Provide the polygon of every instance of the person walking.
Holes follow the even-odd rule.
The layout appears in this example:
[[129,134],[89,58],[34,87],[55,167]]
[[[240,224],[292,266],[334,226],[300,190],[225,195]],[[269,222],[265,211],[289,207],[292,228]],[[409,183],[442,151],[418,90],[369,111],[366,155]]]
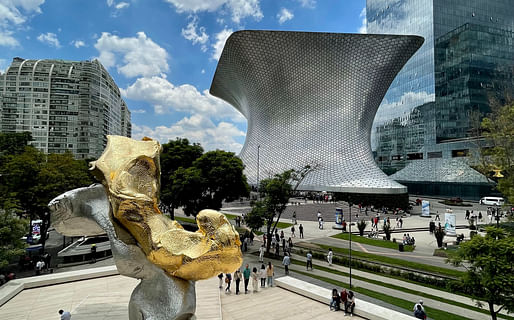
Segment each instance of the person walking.
[[234,278],[236,285],[236,295],[238,295],[240,291],[239,286],[240,286],[240,282],[242,278],[242,273],[241,275],[240,269],[237,269],[234,274]]
[[258,272],[257,268],[255,267],[254,267],[251,274],[252,282],[253,292],[256,293],[258,292],[258,279],[259,277],[257,272]]
[[330,247],[327,255],[327,258],[329,266],[333,265],[332,264],[333,256],[333,252],[331,248]]
[[268,288],[273,286],[273,282],[274,270],[273,266],[270,261],[269,263],[268,261],[268,265],[266,269],[267,281]]
[[61,320],[71,320],[71,313],[67,311],[65,311],[61,309],[61,310],[58,311]]
[[290,263],[290,258],[288,254],[289,253],[285,253],[282,263],[284,265],[285,269],[285,275],[289,275],[289,266],[291,262]]
[[92,244],[91,247],[90,252],[91,250],[91,263],[96,263],[96,244]]
[[230,287],[231,285],[232,279],[232,275],[230,273],[226,273],[225,277],[225,281],[227,285],[225,291],[227,293],[231,293]]
[[262,264],[261,267],[260,274],[261,288],[263,288],[265,287],[266,279],[266,268],[265,264]]
[[264,244],[260,246],[259,251],[259,262],[263,262],[263,260],[265,249]]
[[295,234],[295,229],[294,225],[292,226],[291,227],[291,237],[296,237]]
[[249,293],[248,292],[248,286],[251,272],[247,263],[246,266],[243,272],[244,284],[245,290],[245,294]]
[[304,234],[303,232],[304,228],[302,224],[300,224],[299,227],[299,236],[302,240],[304,238]]
[[307,270],[309,270],[309,265],[310,267],[312,272],[313,268],[312,263],[312,253],[313,252],[309,251],[306,256],[307,260],[306,265]]
[[218,275],[219,281],[219,288],[221,289],[223,286],[223,273],[221,273]]

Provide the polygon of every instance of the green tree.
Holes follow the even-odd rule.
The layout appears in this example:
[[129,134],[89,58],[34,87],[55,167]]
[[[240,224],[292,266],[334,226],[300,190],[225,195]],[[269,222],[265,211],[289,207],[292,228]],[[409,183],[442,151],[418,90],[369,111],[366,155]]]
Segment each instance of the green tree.
[[[173,220],[174,216],[174,209],[178,208],[181,204],[181,200],[184,195],[183,191],[190,188],[184,185],[184,176],[185,172],[176,173],[179,168],[186,169],[192,167],[194,161],[203,155],[203,148],[197,143],[190,144],[188,140],[184,138],[178,138],[175,140],[171,140],[167,143],[162,145],[163,149],[160,157],[161,171],[161,205],[170,215]],[[180,177],[182,180],[175,180]]]
[[[271,178],[262,180],[259,187],[259,191],[261,195],[262,200],[256,201],[251,210],[248,214],[246,220],[252,221],[254,230],[262,227],[262,224],[259,225],[259,221],[265,222],[267,239],[271,239],[276,229],[282,214],[285,210],[290,198],[296,191],[307,175],[320,167],[317,163],[312,165],[307,165],[299,170],[290,169]],[[266,253],[270,252],[271,241],[267,241],[266,246]]]
[[498,179],[497,189],[512,203],[514,202],[514,108],[514,101],[501,107],[495,107],[490,115],[482,120],[481,125],[481,133],[487,142],[486,147],[480,148],[480,160],[475,168],[485,175],[490,177],[494,177],[495,170],[501,170],[502,178]]
[[26,243],[20,239],[25,235],[28,225],[28,221],[17,217],[6,211],[0,211],[0,270],[5,269],[14,258],[21,255],[25,252]]
[[485,301],[488,305],[492,319],[496,320],[498,312],[504,309],[510,312],[514,311],[514,237],[505,233],[504,229],[493,227],[487,227],[485,236],[477,235],[467,242],[462,243],[460,247],[455,253],[450,255],[449,262],[456,266],[463,266],[468,270],[461,280],[462,284],[472,296],[479,306],[482,305],[481,301]]
[[0,133],[0,160],[2,156],[19,154],[24,152],[25,148],[32,139],[31,132],[22,132],[20,133]]
[[185,214],[195,216],[201,210],[207,208],[217,210],[221,209],[223,201],[232,201],[249,194],[249,187],[243,174],[244,166],[242,162],[234,153],[219,150],[203,153],[202,147],[198,144],[190,144],[187,139],[177,139],[164,144],[161,156],[161,205],[170,212],[171,217],[174,218],[174,208],[183,207]]

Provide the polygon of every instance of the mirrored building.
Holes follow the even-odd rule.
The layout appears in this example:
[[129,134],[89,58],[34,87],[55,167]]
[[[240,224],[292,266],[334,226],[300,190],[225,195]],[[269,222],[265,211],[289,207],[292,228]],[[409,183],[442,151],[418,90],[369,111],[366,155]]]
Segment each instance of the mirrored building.
[[374,35],[272,31],[240,31],[231,35],[227,41],[217,67],[210,90],[212,94],[230,103],[248,119],[248,129],[245,144],[240,154],[245,166],[245,173],[250,184],[258,184],[259,180],[290,169],[300,169],[308,165],[315,169],[300,184],[299,190],[329,191],[344,193],[377,194],[406,194],[406,187],[389,179],[374,162],[370,144],[371,125],[380,102],[396,74],[423,42],[423,38],[414,36]]
[[21,132],[28,131],[32,133],[32,145],[45,153],[63,153],[70,150],[78,159],[98,158],[103,151],[107,141],[106,135],[131,136],[131,121],[130,112],[120,94],[119,89],[105,68],[97,61],[31,60],[19,58],[14,58],[12,63],[0,77],[0,132]]
[[[506,96],[514,92],[514,5],[510,0],[367,0],[367,29],[368,33],[403,34],[414,34],[423,36],[426,40],[422,47],[397,75],[382,102],[374,122],[373,137],[373,147],[379,167],[387,173],[391,174],[405,167],[412,161],[436,159],[466,158],[481,143],[478,131],[474,129],[482,117],[491,111],[491,103],[504,103]],[[445,166],[441,160],[441,171]],[[410,186],[408,181],[401,181]]]

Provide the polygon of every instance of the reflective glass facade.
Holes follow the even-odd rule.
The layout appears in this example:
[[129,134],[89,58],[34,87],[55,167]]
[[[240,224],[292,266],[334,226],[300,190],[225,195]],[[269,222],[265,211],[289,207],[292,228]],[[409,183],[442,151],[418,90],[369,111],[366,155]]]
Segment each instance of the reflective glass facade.
[[404,167],[409,161],[417,158],[421,152],[426,160],[430,151],[432,159],[440,154],[444,156],[452,153],[438,151],[438,144],[448,139],[462,139],[470,136],[469,116],[474,110],[485,114],[489,109],[488,102],[492,92],[511,87],[512,81],[512,66],[514,62],[512,35],[514,28],[514,5],[512,0],[367,0],[368,33],[416,34],[425,37],[425,44],[405,66],[395,79],[383,101],[374,122],[373,146],[379,166],[389,174]]

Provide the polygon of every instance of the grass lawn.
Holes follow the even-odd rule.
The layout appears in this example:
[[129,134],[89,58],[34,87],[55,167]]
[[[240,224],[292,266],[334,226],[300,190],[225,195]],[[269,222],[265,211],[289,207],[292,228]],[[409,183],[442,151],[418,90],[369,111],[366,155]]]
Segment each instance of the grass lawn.
[[231,220],[235,220],[237,216],[237,215],[230,214],[226,213],[222,213],[227,217],[227,219]]
[[[488,311],[477,307],[462,303],[449,300],[445,298],[410,289],[387,283],[376,280],[374,280],[353,274],[351,278],[355,279],[378,285],[399,291],[416,295],[423,298],[430,299],[453,305],[486,314],[490,314]],[[313,266],[317,269],[323,271],[331,273],[342,276],[349,277],[348,273],[336,270],[322,266],[314,264]],[[305,262],[294,259],[291,260],[292,264],[304,266],[307,264]],[[514,320],[514,317],[507,316],[503,315],[499,315],[499,317],[503,317],[505,319]],[[396,278],[399,280],[405,281],[405,279],[401,278]],[[441,290],[440,288],[434,288],[443,291],[450,292],[446,290]],[[417,284],[422,286],[425,284]],[[387,274],[383,276],[388,277]]]
[[[353,241],[369,245],[387,248],[398,250],[398,243],[395,243],[391,241],[370,238],[363,236],[352,235],[352,240]],[[331,237],[344,240],[349,240],[349,233],[341,233],[331,236]],[[408,252],[412,252],[414,249],[414,247],[409,245],[405,245],[407,246],[404,246],[404,250]]]
[[194,224],[196,225],[196,220],[194,218],[180,217],[175,216],[175,220],[179,221],[180,222],[184,222]]
[[[465,272],[457,270],[435,266],[394,258],[352,250],[352,256],[370,260],[373,261],[379,261],[388,264],[426,272],[439,274],[457,278],[463,276]],[[336,253],[347,255],[349,255],[349,249],[337,247],[314,243],[325,250],[327,250],[331,247],[335,254]]]
[[[377,299],[398,307],[402,308],[410,312],[413,308],[414,302],[401,299],[387,295],[374,291],[367,289],[353,286],[351,290],[355,292],[360,293],[369,297]],[[428,316],[433,319],[458,320],[471,320],[471,319],[437,309],[431,307],[425,306],[425,310]],[[341,288],[342,287],[348,288],[347,284],[333,279],[311,274],[313,273],[308,272],[291,269],[291,270],[300,274],[314,278],[332,284],[337,287]]]

